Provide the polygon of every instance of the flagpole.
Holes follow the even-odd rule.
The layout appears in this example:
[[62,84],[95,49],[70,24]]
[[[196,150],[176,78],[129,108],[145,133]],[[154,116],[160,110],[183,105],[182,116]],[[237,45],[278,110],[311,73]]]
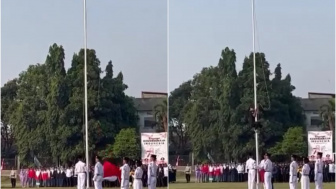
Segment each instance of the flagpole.
[[85,102],[84,100],[85,108],[85,144],[86,150],[85,148],[86,153],[85,158],[86,156],[86,167],[87,171],[86,178],[87,183],[86,186],[87,189],[90,187],[89,184],[89,160],[88,139],[88,106],[87,101],[88,103],[87,96],[87,19],[86,0],[84,0],[84,88]]
[[[253,30],[252,28],[253,40],[253,67],[254,85],[254,109],[256,113],[255,114],[255,123],[257,123],[258,119],[258,114],[257,95],[257,90],[256,73],[255,46],[255,2],[256,1],[252,0],[252,24]],[[256,161],[258,165],[259,163],[259,153],[258,134],[258,128],[255,128],[255,139],[256,157]],[[259,189],[259,171],[257,170],[256,174],[257,176],[256,189]]]

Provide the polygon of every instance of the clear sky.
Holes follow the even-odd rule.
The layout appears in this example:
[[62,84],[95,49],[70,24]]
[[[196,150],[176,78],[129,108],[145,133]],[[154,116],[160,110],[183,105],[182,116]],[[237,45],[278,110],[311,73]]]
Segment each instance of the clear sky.
[[[334,0],[325,0],[321,1],[311,0],[283,0],[279,1],[269,0],[256,0],[257,36],[259,43],[256,50],[264,52],[273,72],[277,63],[281,63],[283,75],[290,73],[292,78],[292,83],[296,88],[294,94],[306,98],[308,92],[326,92],[334,93],[335,89],[335,19]],[[236,50],[237,60],[237,70],[241,70],[244,57],[249,55],[252,51],[252,33],[251,0],[170,0],[169,15],[170,22],[169,27],[169,49],[170,53],[169,72],[169,92],[179,86],[182,82],[190,79],[204,67],[217,64],[220,57],[221,50],[227,46]]]
[[[163,0],[143,0],[139,1],[129,0],[87,0],[88,18],[88,48],[95,49],[103,70],[109,60],[113,61],[115,73],[122,71],[124,75],[124,81],[130,88],[126,91],[130,95],[139,97],[143,91],[167,92],[167,2]],[[44,0],[3,0],[1,13],[2,21],[2,56],[1,85],[14,78],[21,72],[27,69],[30,64],[44,63],[48,52],[49,46],[55,43],[62,45],[65,49],[66,56],[65,60],[67,69],[70,67],[73,54],[83,47],[83,1],[59,0],[48,1]]]

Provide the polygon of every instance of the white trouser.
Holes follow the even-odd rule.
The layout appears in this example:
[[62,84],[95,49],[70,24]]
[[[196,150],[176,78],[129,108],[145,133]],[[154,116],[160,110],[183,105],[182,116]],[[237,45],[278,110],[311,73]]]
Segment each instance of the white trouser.
[[128,180],[122,179],[121,180],[121,189],[129,189],[129,180],[127,179]]
[[272,181],[271,183],[272,179],[272,173],[270,172],[266,172],[265,171],[264,178],[265,189],[272,189]]
[[256,170],[252,169],[250,171],[249,169],[248,176],[248,189],[253,189],[255,188],[255,184]]
[[290,176],[289,183],[289,188],[292,189],[296,189],[297,187],[297,176]]
[[85,189],[85,183],[86,177],[86,173],[78,173],[77,180],[77,189]]
[[153,177],[149,178],[148,182],[149,180],[148,185],[148,189],[156,189],[156,185],[157,181],[156,177]]
[[102,189],[102,180],[103,180],[102,176],[97,176],[94,181],[94,185],[95,189]]
[[143,184],[141,179],[134,179],[133,185],[133,189],[142,189],[143,188]]
[[323,189],[323,184],[322,186],[323,180],[323,174],[321,173],[316,173],[318,174],[314,177],[316,177],[315,182],[315,188],[318,189]]
[[310,189],[310,180],[309,176],[305,175],[302,175],[301,178],[300,182],[301,180],[301,189]]

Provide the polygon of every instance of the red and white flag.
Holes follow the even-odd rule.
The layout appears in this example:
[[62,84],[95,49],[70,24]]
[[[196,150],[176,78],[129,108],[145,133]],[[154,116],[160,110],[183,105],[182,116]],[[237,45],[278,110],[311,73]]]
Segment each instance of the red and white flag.
[[178,167],[179,157],[178,155],[176,162],[176,167]]

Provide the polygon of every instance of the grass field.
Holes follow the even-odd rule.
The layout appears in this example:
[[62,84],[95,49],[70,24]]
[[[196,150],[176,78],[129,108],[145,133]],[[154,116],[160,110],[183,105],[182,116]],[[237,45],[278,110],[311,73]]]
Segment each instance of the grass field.
[[[170,183],[169,185],[169,189],[246,189],[247,187],[247,183],[186,183],[183,177],[181,176],[180,176],[177,181],[176,183]],[[10,181],[8,177],[1,177],[1,188],[11,188]],[[275,189],[288,189],[289,187],[288,183],[275,183],[274,186]],[[324,189],[335,189],[335,183],[325,183],[324,185]],[[73,189],[76,187],[68,188],[65,187],[61,188],[49,188],[52,189]],[[315,186],[312,182],[311,187],[311,189],[315,189]],[[17,188],[21,188],[18,181],[17,183]],[[298,184],[298,189],[301,188],[299,182]]]
[[[169,185],[169,189],[247,189],[247,182],[241,183],[195,183],[195,179],[191,177],[191,183],[186,183],[186,181],[183,175],[184,174],[178,174],[177,182],[175,183],[170,183]],[[274,189],[288,189],[290,184],[286,183],[274,183]],[[335,189],[335,183],[324,183],[323,188],[324,189]],[[315,184],[313,183],[312,182],[310,188],[313,189],[315,188]],[[300,189],[301,187],[301,183],[298,183],[297,188]],[[260,185],[260,188],[262,188],[262,185]]]

